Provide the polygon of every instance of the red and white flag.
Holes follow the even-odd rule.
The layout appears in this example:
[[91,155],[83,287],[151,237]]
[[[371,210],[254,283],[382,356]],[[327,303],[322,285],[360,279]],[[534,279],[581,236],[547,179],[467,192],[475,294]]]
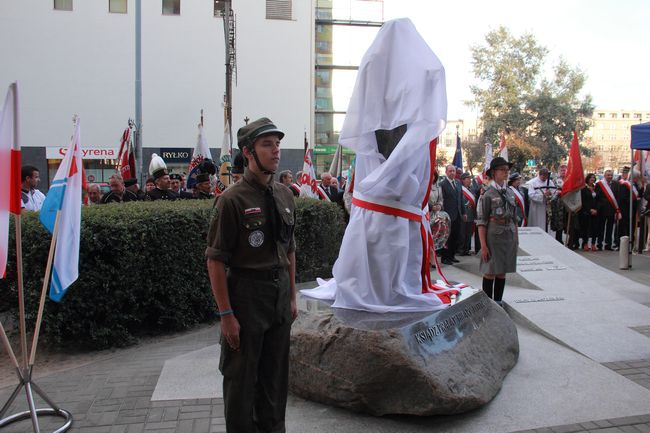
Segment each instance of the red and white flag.
[[9,213],[20,214],[21,210],[21,190],[20,181],[21,161],[20,146],[18,140],[18,106],[17,83],[12,83],[9,87],[0,116],[0,278],[4,278],[7,263],[8,253]]
[[122,176],[124,180],[136,177],[135,156],[133,145],[133,133],[131,125],[129,123],[129,127],[123,131],[120,143],[120,147],[118,155],[118,163],[116,169]]
[[581,196],[581,191],[585,184],[584,173],[580,155],[579,144],[576,131],[574,131],[572,144],[569,153],[569,157],[567,165],[567,171],[562,188],[560,196],[566,207],[573,212],[577,211],[582,207]]
[[316,199],[320,198],[318,192],[319,188],[317,183],[315,171],[313,164],[311,155],[314,147],[310,146],[305,151],[303,167],[301,178],[300,177],[301,189],[300,196],[303,197],[316,198]]

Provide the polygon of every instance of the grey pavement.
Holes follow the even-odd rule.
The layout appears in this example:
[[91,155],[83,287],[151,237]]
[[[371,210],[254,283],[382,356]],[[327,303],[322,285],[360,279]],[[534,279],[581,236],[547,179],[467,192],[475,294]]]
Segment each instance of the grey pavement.
[[[618,271],[618,252],[574,252],[554,249],[549,267],[566,265],[589,273],[591,284],[598,284],[599,279],[615,283],[598,288],[594,294],[603,306],[598,316],[597,302],[587,308],[591,313],[578,312],[569,318],[566,327],[596,317],[608,326],[595,328],[582,338],[593,339],[594,345],[577,347],[580,340],[543,318],[557,309],[581,309],[570,288],[564,285],[564,293],[558,294],[547,288],[540,290],[534,286],[546,283],[530,276],[538,271],[522,272],[510,280],[506,290],[509,312],[517,324],[521,348],[520,360],[504,382],[503,387],[495,399],[483,408],[465,414],[441,417],[415,417],[393,416],[377,418],[319,404],[291,396],[287,410],[287,432],[539,432],[650,432],[650,356],[633,360],[635,354],[642,356],[650,345],[650,269],[650,256],[633,256],[632,270]],[[74,416],[73,432],[92,433],[174,432],[201,433],[225,431],[222,400],[217,378],[219,324],[213,324],[157,342],[143,344],[115,352],[113,357],[39,378],[37,382],[59,406],[70,411]],[[477,257],[462,257],[459,266],[443,268],[448,277],[475,284],[481,279],[472,270]],[[598,348],[597,333],[601,336],[616,325],[620,339],[621,357]],[[611,324],[612,302],[630,309],[632,315],[621,325]],[[30,432],[32,426],[28,420],[2,428],[0,432]],[[42,431],[51,431],[60,424],[57,418],[41,417]],[[25,410],[25,400],[22,394],[9,412]],[[0,388],[0,402],[4,402],[14,388]],[[535,243],[524,253],[540,257],[549,254],[536,254]],[[558,268],[550,273],[562,274],[566,271]],[[605,269],[590,267],[589,263],[596,263]],[[555,314],[554,321],[563,320],[560,314]],[[536,301],[561,297],[565,300]],[[536,304],[543,312],[531,310]]]

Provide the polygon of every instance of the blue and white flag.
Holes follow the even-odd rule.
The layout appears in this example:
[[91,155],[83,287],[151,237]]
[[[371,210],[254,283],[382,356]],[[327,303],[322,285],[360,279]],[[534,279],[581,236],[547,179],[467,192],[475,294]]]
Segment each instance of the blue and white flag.
[[456,144],[456,148],[452,164],[456,167],[462,169],[463,168],[462,155],[461,141],[459,133],[457,131]]
[[82,152],[80,142],[80,129],[79,120],[77,120],[73,138],[62,162],[56,173],[40,212],[40,222],[53,234],[57,211],[61,212],[58,228],[50,289],[50,298],[59,303],[69,287],[78,277],[82,186]]

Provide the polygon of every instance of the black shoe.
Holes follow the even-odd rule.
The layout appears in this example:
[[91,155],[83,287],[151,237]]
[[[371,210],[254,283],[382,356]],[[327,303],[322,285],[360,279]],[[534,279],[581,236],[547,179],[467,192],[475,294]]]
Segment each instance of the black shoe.
[[455,258],[451,257],[453,258],[450,258],[451,262],[455,263],[459,263],[460,261]]
[[441,260],[441,263],[447,265],[453,265],[453,262],[449,259],[446,258]]
[[603,250],[612,251],[613,251],[613,248],[609,246],[604,246],[606,247],[602,248]]

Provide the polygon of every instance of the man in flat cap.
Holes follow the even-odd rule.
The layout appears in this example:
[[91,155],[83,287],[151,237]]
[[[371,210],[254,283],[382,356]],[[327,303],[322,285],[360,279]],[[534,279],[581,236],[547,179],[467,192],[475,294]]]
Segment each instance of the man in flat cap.
[[288,382],[289,341],[291,324],[297,316],[295,279],[294,202],[293,195],[287,187],[272,179],[280,161],[280,141],[284,135],[268,118],[261,118],[239,129],[237,137],[246,168],[242,179],[225,190],[217,200],[215,216],[210,225],[206,254],[208,271],[214,296],[221,316],[221,349],[220,370],[223,374],[224,408],[227,432],[284,432]]

